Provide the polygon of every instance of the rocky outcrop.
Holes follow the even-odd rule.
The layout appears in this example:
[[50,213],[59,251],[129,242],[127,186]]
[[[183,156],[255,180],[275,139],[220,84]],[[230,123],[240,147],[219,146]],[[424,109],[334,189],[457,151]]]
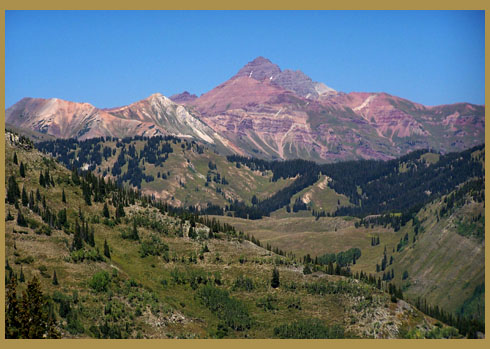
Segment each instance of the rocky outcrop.
[[187,91],[181,92],[183,93],[173,95],[170,97],[169,98],[174,102],[178,104],[185,104],[193,101],[198,98],[198,96],[194,94],[191,94]]

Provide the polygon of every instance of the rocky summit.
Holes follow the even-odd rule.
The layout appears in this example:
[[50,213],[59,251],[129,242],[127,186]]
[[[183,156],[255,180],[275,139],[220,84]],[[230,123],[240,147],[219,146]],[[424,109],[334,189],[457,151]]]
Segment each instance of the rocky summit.
[[25,98],[6,110],[6,122],[10,125],[62,138],[72,138],[84,139],[103,136],[111,137],[170,135],[187,138],[217,146],[218,151],[225,154],[231,153],[268,159],[287,159],[300,158],[323,162],[330,162],[355,159],[391,159],[417,149],[429,148],[442,153],[462,150],[484,142],[484,106],[465,103],[436,106],[426,106],[382,92],[338,92],[321,82],[316,82],[301,71],[284,70],[264,57],[258,57],[247,64],[228,80],[199,97],[186,91],[168,98],[159,94],[155,94],[142,101],[118,108],[99,109],[89,104],[64,101],[56,98],[50,99]]

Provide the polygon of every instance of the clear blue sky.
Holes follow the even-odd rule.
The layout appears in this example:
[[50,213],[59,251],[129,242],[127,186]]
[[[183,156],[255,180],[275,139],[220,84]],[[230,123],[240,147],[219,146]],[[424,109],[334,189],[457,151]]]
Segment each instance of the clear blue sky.
[[98,107],[111,107],[125,105],[159,92],[167,96],[187,90],[198,95],[206,92],[232,76],[245,64],[258,56],[264,56],[284,69],[301,70],[316,81],[321,81],[339,91],[385,92],[428,105],[462,102],[484,104],[484,11],[425,11],[421,12],[359,11],[242,12],[238,11],[198,12],[149,11],[108,12],[56,11],[6,11],[6,73],[5,88],[6,108],[24,97],[58,98],[90,103]]

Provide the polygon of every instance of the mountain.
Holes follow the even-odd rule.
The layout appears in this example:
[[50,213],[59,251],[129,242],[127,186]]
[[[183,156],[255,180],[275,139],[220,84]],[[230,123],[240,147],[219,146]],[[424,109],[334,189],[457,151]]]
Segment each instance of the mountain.
[[188,138],[216,146],[216,150],[224,154],[232,153],[266,159],[291,159],[298,158],[324,162],[330,162],[359,159],[393,159],[417,149],[431,149],[443,153],[463,150],[484,142],[485,107],[466,103],[436,106],[426,106],[384,93],[351,92],[347,93],[336,91],[322,83],[316,82],[300,71],[284,70],[264,57],[258,57],[247,64],[228,80],[198,97],[187,92],[175,95],[170,98],[157,94],[130,105],[117,108],[99,109],[88,104],[63,101],[55,98],[46,100],[25,98],[6,110],[6,121],[12,125],[63,138],[73,137],[83,139],[104,136],[123,138],[127,136],[142,135],[146,136],[171,135]]
[[257,58],[245,65],[232,79],[240,77],[248,77],[260,81],[268,80],[273,84],[286,90],[292,91],[299,96],[309,98],[316,98],[320,96],[335,93],[336,91],[322,83],[312,81],[312,79],[300,71],[294,71],[287,69],[283,71],[269,60],[263,57],[257,57]]
[[221,137],[200,120],[188,112],[186,108],[173,102],[165,96],[157,93],[145,99],[127,106],[107,109],[99,109],[87,103],[78,103],[61,100],[56,98],[48,99],[24,98],[6,111],[6,122],[14,126],[61,138],[67,138],[88,139],[96,137],[111,137],[122,138],[137,135],[150,137],[160,135],[172,135],[180,137],[192,138],[207,143],[214,144],[221,141]]
[[184,92],[170,96],[169,98],[176,103],[181,104],[183,104],[187,102],[190,102],[198,98],[198,96],[194,94],[190,94],[188,91],[184,91]]
[[[30,141],[8,131],[6,135],[6,179],[8,186],[5,208],[6,294],[6,338],[41,338],[45,337],[80,338],[462,338],[466,333],[424,314],[402,299],[401,290],[377,281],[370,275],[354,275],[339,265],[334,272],[315,262],[304,263],[292,254],[262,244],[254,238],[216,220],[173,208],[162,202],[119,187],[112,181],[105,181],[89,172],[81,174],[69,170],[50,157],[34,149]],[[17,321],[27,315],[32,321]]]
[[138,120],[128,120],[117,117],[103,110],[101,110],[87,103],[77,103],[63,100],[56,98],[49,99],[31,98],[25,98],[6,110],[6,122],[18,127],[32,130],[60,138],[72,138],[85,139],[104,136],[119,137],[123,137],[132,134],[137,134],[151,136],[165,134],[151,123]]
[[314,82],[301,71],[282,70],[262,56],[245,65],[235,76],[186,105],[195,107],[203,121],[228,139],[247,155],[269,159],[303,158],[324,162],[363,158],[387,159],[399,156],[419,148],[430,148],[443,152],[461,150],[484,142],[484,107],[466,103],[429,107],[384,93],[349,93],[337,92],[323,84]]

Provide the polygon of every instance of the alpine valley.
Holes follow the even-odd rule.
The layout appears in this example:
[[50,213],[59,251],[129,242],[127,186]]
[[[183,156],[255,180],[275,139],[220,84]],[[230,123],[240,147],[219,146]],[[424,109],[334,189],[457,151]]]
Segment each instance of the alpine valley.
[[24,98],[6,110],[5,159],[6,337],[11,338],[481,338],[485,337],[485,172],[485,106],[463,103],[428,107],[386,93],[340,92],[297,71],[284,70],[262,56],[245,65],[233,77],[199,97],[186,91],[168,98],[158,93],[126,106],[102,109],[83,103],[56,99]]

